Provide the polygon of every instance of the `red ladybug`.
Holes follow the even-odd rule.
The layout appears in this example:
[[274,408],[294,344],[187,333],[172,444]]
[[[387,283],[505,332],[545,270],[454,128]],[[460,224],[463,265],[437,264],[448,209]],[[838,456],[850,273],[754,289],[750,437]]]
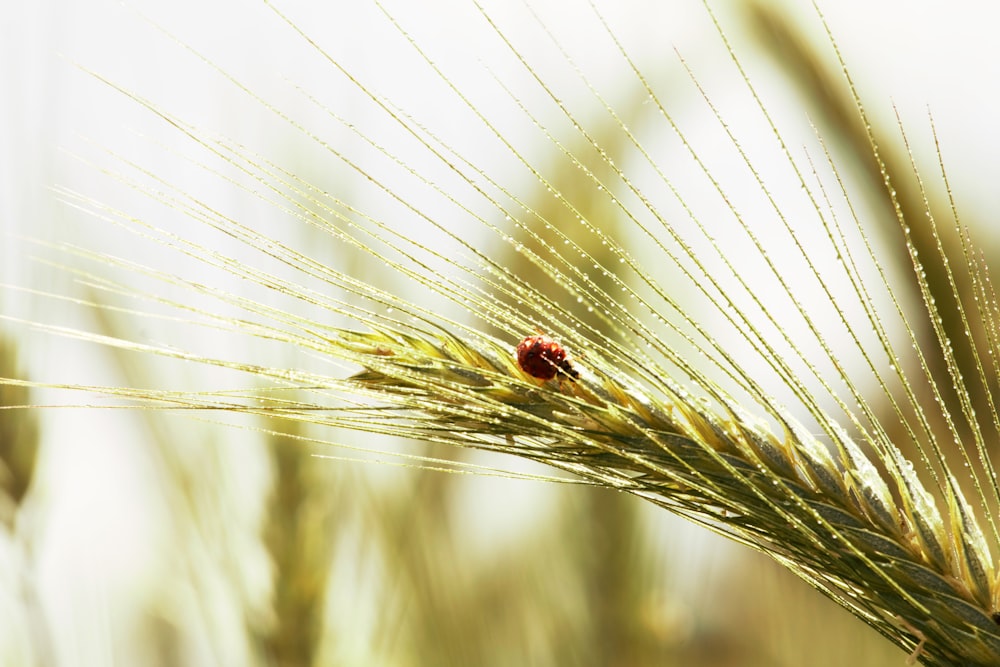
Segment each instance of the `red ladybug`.
[[527,337],[521,341],[517,348],[517,358],[518,364],[522,370],[533,377],[543,380],[549,380],[561,374],[575,380],[579,378],[579,373],[566,358],[567,354],[564,348],[557,342],[548,336],[544,335],[536,335]]

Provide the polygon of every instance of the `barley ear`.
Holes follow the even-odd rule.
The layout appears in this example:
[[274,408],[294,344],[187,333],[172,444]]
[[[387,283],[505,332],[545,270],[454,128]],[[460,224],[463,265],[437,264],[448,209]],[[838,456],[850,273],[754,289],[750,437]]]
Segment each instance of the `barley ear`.
[[996,664],[1000,657],[1000,629],[990,615],[996,582],[989,551],[956,484],[952,486],[946,524],[933,499],[905,460],[890,461],[890,473],[885,476],[843,430],[829,451],[784,411],[775,411],[782,430],[775,433],[721,396],[717,411],[682,393],[651,393],[590,354],[577,381],[553,380],[540,385],[515,367],[510,351],[490,341],[388,331],[372,333],[345,331],[331,341],[340,355],[368,368],[350,380],[360,390],[390,400],[393,422],[420,437],[517,454],[634,494],[683,515],[772,556],[910,651],[922,644],[920,659],[927,664]]

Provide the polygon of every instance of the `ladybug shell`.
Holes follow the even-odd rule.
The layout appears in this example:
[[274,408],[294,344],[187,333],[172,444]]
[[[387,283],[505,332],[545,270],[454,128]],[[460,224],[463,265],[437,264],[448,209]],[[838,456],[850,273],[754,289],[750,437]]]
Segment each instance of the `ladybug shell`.
[[517,347],[517,361],[522,370],[533,377],[543,380],[549,380],[562,373],[572,378],[578,378],[579,374],[566,358],[567,354],[564,348],[557,342],[545,335],[538,335],[525,338]]

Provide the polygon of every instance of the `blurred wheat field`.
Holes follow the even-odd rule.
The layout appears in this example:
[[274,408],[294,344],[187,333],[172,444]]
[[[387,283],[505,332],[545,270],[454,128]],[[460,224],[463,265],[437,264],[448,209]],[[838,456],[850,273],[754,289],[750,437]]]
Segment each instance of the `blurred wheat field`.
[[[822,302],[796,247],[778,229],[758,181],[743,168],[725,133],[732,130],[810,248],[826,243],[780,152],[752,105],[711,19],[716,16],[803,168],[824,166],[827,145],[903,311],[921,313],[925,297],[940,305],[945,350],[935,356],[934,328],[916,316],[915,345],[928,350],[926,383],[912,358],[893,360],[913,374],[914,402],[893,411],[906,386],[877,384],[845,337],[829,335],[834,361],[815,360],[823,379],[847,367],[887,439],[918,464],[922,449],[907,429],[924,414],[966,495],[978,498],[959,456],[979,433],[988,463],[971,460],[988,488],[972,512],[996,557],[991,464],[995,453],[995,321],[965,322],[954,303],[980,300],[995,310],[985,272],[957,270],[955,300],[947,269],[996,266],[989,212],[999,203],[993,190],[997,57],[987,30],[997,11],[971,4],[948,10],[919,5],[821,7],[872,120],[879,162],[816,12],[790,3],[696,3],[580,3],[438,3],[314,7],[304,3],[176,7],[50,4],[24,9],[3,27],[8,63],[32,61],[35,69],[4,67],[4,250],[1,398],[4,406],[74,406],[0,410],[0,489],[3,499],[0,665],[786,665],[947,663],[947,653],[919,646],[917,621],[869,620],[882,636],[763,554],[734,544],[640,499],[524,459],[447,443],[476,418],[422,431],[426,443],[405,439],[406,428],[371,425],[377,389],[435,366],[424,360],[391,376],[392,362],[406,362],[402,338],[372,349],[363,399],[345,398],[345,379],[362,369],[335,358],[332,331],[419,314],[512,346],[538,329],[562,338],[579,368],[600,372],[608,351],[649,342],[691,354],[666,368],[671,384],[702,373],[737,397],[753,392],[715,367],[667,320],[704,325],[779,405],[801,405],[791,374],[780,372],[684,279],[688,255],[667,256],[639,232],[645,198],[668,220],[686,215],[642,157],[650,152],[763,300],[752,315],[825,411],[850,392],[824,390],[794,358],[794,343],[813,339],[799,321],[788,325],[784,342],[765,317],[789,307],[756,248],[720,222],[731,213],[697,174],[658,108],[662,103],[804,300]],[[959,212],[973,242],[917,224],[926,211],[950,219],[926,116],[929,104]],[[662,284],[679,308],[642,314],[651,340],[637,338],[608,312],[633,294],[651,304]],[[924,295],[898,234],[897,210],[911,223],[930,295]],[[538,387],[545,400],[586,401],[587,377]],[[893,323],[893,303],[874,295],[892,344],[908,348],[907,332]],[[444,383],[500,390],[499,366]],[[925,203],[895,119],[894,103],[930,192]],[[511,451],[531,439],[496,430],[496,449]],[[735,292],[723,262],[700,266]],[[618,38],[646,78],[637,78],[613,41]],[[841,283],[847,316],[865,322]],[[696,254],[709,246],[677,224]],[[820,433],[822,421],[803,411],[794,415]],[[857,326],[864,347],[882,340]],[[589,291],[571,290],[578,268]],[[635,191],[621,185],[617,169],[634,179]],[[500,290],[504,274],[524,291]],[[478,263],[499,273],[462,271]],[[863,444],[861,425],[844,426]]]

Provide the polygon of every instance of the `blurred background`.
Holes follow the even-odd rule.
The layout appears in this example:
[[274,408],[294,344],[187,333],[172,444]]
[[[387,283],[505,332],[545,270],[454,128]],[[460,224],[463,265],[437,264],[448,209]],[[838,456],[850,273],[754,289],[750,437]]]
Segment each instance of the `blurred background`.
[[[545,473],[521,462],[267,420],[122,408],[81,394],[2,387],[2,404],[77,404],[52,410],[0,411],[0,665],[785,665],[902,664],[904,656],[872,631],[767,559],[624,495],[588,487],[438,472],[369,462],[320,459],[315,454],[346,455],[328,443],[469,460],[503,470]],[[112,173],[120,170],[152,189],[161,178],[275,237],[308,246],[315,257],[393,292],[423,298],[418,289],[316,231],[286,226],[272,208],[193,167],[190,160],[210,162],[161,118],[83,70],[89,70],[212,136],[221,134],[403,230],[413,224],[387,196],[321,148],[324,140],[371,171],[384,168],[347,126],[354,124],[448,187],[449,174],[409,149],[406,138],[318,51],[266,7],[255,3],[48,1],[4,5],[0,27],[0,270],[5,288],[0,304],[0,375],[41,382],[181,389],[254,388],[253,378],[43,334],[18,321],[41,321],[155,344],[338,373],[299,350],[130,314],[113,294],[99,294],[47,260],[73,265],[73,258],[49,245],[85,246],[156,266],[163,249],[80,211],[52,189],[77,192],[206,245],[219,241],[171,206],[151,200]],[[999,206],[1000,45],[994,36],[1000,10],[981,2],[847,2],[821,7],[886,145],[899,149],[892,104],[923,139],[914,149],[920,164],[937,164],[926,126],[931,109],[964,221],[978,224],[984,249],[995,256],[992,214]],[[298,3],[276,5],[326,52],[378,95],[433,126],[438,135],[559,224],[571,225],[538,184],[487,138],[380,11],[366,2]],[[558,127],[559,109],[536,87],[468,2],[385,3],[389,11],[469,99],[563,192],[577,192],[580,209],[627,245],[630,229],[576,169],[559,168],[564,158],[508,100],[498,99],[490,71],[513,86],[542,124]],[[847,101],[825,35],[812,10],[797,3],[729,0],[712,5],[779,122],[808,132],[812,121],[862,183],[866,172],[855,128],[835,111]],[[730,123],[740,127],[742,100],[732,95],[733,67],[705,10],[695,1],[631,2],[601,8],[609,24],[709,162],[721,142],[674,50],[680,52]],[[553,0],[530,4],[628,123],[651,128],[652,106],[584,2]],[[635,157],[521,6],[497,1],[486,8],[540,76],[622,165]],[[172,256],[164,268],[236,291],[243,289],[232,276],[212,274],[191,260]],[[495,256],[534,282],[547,279],[517,253]],[[435,195],[395,180],[399,194],[435,212]],[[767,133],[748,125],[741,135],[751,153]],[[566,131],[557,137],[582,155],[590,148]],[[468,225],[469,241],[489,243],[481,227]],[[311,138],[275,114],[268,104],[311,131]],[[877,183],[866,208],[880,208]],[[668,147],[649,129],[650,148]],[[209,62],[230,73],[245,89],[224,78]],[[346,120],[332,123],[326,107]]]

